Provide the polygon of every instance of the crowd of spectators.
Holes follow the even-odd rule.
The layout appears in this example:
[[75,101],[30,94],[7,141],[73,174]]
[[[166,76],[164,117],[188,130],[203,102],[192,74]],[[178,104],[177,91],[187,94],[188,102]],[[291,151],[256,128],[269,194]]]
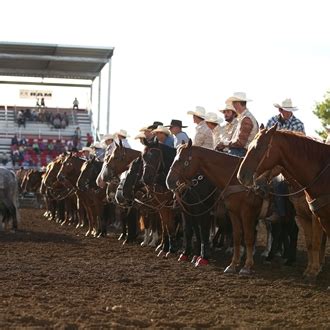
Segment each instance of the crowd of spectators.
[[[13,167],[21,166],[26,167],[40,167],[45,166],[58,155],[66,151],[75,151],[79,148],[81,148],[81,143],[79,142],[75,147],[73,140],[49,139],[41,139],[43,138],[35,139],[31,138],[27,139],[23,136],[19,140],[16,134],[12,139],[11,144],[11,159]],[[2,161],[1,156],[0,159]]]
[[32,109],[32,110],[28,108],[24,110],[19,110],[17,114],[17,123],[19,128],[21,126],[26,127],[26,121],[46,123],[50,126],[54,128],[61,129],[65,129],[69,124],[69,117],[66,112],[62,113],[59,111],[56,113],[49,111],[45,108],[41,108],[36,109]]

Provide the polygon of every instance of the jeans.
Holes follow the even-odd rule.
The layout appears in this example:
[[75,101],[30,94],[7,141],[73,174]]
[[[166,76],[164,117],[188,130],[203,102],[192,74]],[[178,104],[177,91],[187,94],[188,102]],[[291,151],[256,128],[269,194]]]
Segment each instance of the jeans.
[[230,148],[228,152],[228,154],[229,154],[233,156],[244,157],[247,151],[245,148]]
[[[272,179],[272,181],[273,189],[275,194],[287,194],[288,192],[288,186],[286,182],[285,183],[284,178],[281,174]],[[288,197],[282,196],[274,196],[274,212],[278,214],[280,216],[285,216],[286,214],[286,198]]]

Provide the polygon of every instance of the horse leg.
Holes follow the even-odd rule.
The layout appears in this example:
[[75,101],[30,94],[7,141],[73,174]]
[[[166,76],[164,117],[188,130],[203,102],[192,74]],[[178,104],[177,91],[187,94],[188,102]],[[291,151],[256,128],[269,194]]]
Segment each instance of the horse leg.
[[159,230],[161,227],[161,221],[159,217],[159,213],[152,215],[151,225],[152,235],[152,239],[150,243],[149,242],[149,246],[154,247],[156,247],[158,243],[159,239]]
[[191,254],[192,250],[192,238],[193,234],[192,227],[191,221],[192,222],[191,216],[184,214],[182,215],[183,223],[183,251],[179,257],[178,260],[179,262],[184,261],[188,261],[189,255]]
[[229,211],[229,215],[231,220],[233,231],[233,247],[234,249],[231,263],[230,264],[224,271],[225,274],[232,274],[237,272],[237,267],[239,266],[240,260],[240,248],[241,240],[242,232],[241,234],[242,228],[239,218],[233,212]]
[[167,217],[166,225],[169,238],[169,247],[168,252],[165,257],[169,257],[172,254],[176,253],[178,249],[177,242],[176,233],[177,235],[176,229],[179,224],[176,220],[176,216],[175,212],[171,209],[166,209]]
[[209,241],[210,237],[211,221],[211,217],[210,213],[208,213],[198,219],[200,231],[201,242],[200,249],[201,249],[200,254],[201,258],[198,259],[195,264],[196,267],[207,265],[209,264],[210,246]]
[[127,216],[127,237],[123,244],[127,243],[131,243],[136,240],[137,234],[137,218],[138,212],[136,208],[133,207],[128,211]]
[[253,214],[248,217],[246,216],[243,220],[242,222],[244,234],[244,238],[246,249],[246,259],[244,267],[240,270],[239,274],[242,275],[250,275],[252,274],[252,270],[254,263],[253,254],[255,239],[255,228],[257,216]]

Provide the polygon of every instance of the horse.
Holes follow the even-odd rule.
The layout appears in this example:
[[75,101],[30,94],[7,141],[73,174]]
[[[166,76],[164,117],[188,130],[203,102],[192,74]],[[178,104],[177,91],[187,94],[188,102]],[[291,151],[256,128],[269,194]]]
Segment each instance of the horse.
[[20,217],[18,209],[18,184],[15,173],[8,169],[4,167],[0,167],[0,211],[2,215],[3,220],[6,228],[10,219],[12,219],[12,230],[15,231],[17,230]]
[[[330,181],[330,146],[299,134],[283,131],[277,131],[277,125],[274,126],[268,130],[263,130],[257,134],[255,138],[250,145],[247,153],[240,167],[238,174],[239,179],[245,186],[252,186],[255,178],[266,171],[273,168],[277,165],[285,169],[288,174],[302,186],[305,192],[307,201],[311,210],[318,218],[328,237],[330,236],[330,196],[328,192]],[[308,163],[308,168],[305,167]]]
[[226,274],[231,273],[236,273],[240,263],[240,252],[241,234],[243,230],[246,249],[246,260],[244,266],[240,271],[240,275],[249,275],[253,273],[253,267],[254,263],[253,256],[253,250],[255,239],[255,228],[262,209],[263,202],[263,198],[240,184],[235,176],[242,158],[192,145],[192,140],[178,148],[176,157],[171,167],[166,180],[167,185],[169,189],[175,189],[178,182],[186,182],[191,179],[199,173],[203,173],[210,181],[215,186],[219,187],[222,191],[218,198],[223,199],[231,220],[233,229],[234,251],[231,263],[224,271]]

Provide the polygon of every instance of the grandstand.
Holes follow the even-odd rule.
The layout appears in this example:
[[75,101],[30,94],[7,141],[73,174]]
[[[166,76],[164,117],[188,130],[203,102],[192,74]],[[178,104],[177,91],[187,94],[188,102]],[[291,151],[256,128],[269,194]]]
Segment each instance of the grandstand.
[[[0,42],[0,76],[17,76],[26,80],[24,81],[18,79],[13,82],[4,81],[0,77],[0,84],[12,84],[39,85],[41,89],[45,86],[77,87],[90,88],[91,104],[93,104],[92,97],[98,97],[97,109],[83,109],[42,107],[43,111],[62,116],[66,113],[66,125],[61,125],[66,128],[55,128],[52,122],[38,119],[30,120],[29,116],[23,125],[19,119],[22,114],[40,111],[36,106],[31,107],[31,102],[26,106],[21,102],[20,106],[3,105],[4,101],[0,99],[0,156],[3,152],[12,155],[16,148],[11,145],[14,135],[19,141],[24,138],[26,143],[22,148],[18,142],[17,147],[20,152],[24,149],[24,155],[19,162],[14,162],[16,167],[21,165],[26,166],[39,167],[45,165],[61,151],[70,149],[76,128],[80,127],[81,135],[77,148],[86,146],[86,136],[89,132],[95,140],[99,140],[100,126],[105,123],[107,128],[102,131],[109,129],[110,85],[111,59],[113,53],[113,48],[89,47],[42,44],[33,44]],[[100,119],[101,115],[101,71],[107,63],[108,77],[107,108],[105,113],[107,118],[106,122]],[[31,83],[31,77],[42,77],[42,83]],[[58,78],[57,82],[46,83],[43,78]],[[98,92],[92,92],[93,84],[97,80]],[[91,82],[84,85],[80,82],[84,80]]]

